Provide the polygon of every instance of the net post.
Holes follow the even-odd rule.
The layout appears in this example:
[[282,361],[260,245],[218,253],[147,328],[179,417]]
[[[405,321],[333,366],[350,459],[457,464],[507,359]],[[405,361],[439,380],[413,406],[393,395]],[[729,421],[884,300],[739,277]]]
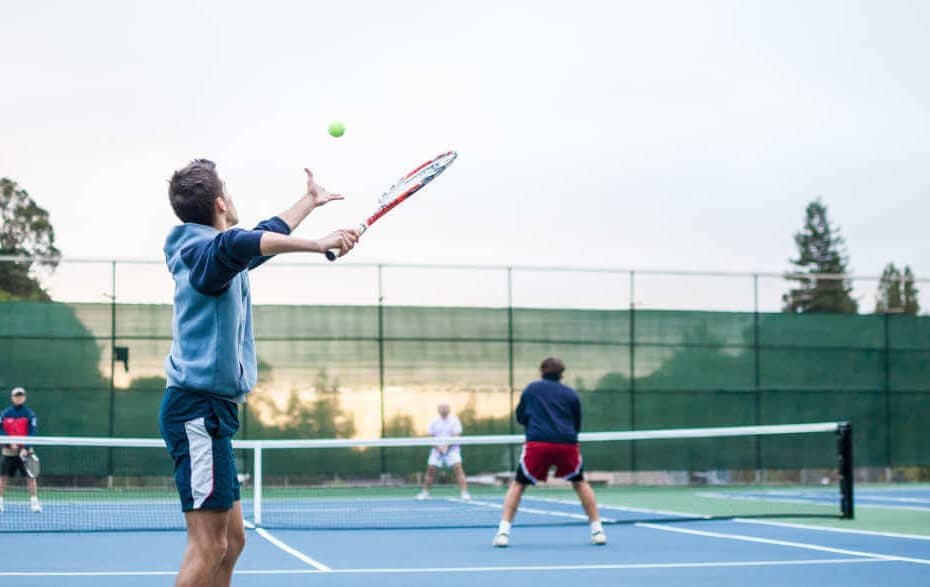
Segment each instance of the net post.
[[852,435],[852,426],[847,422],[841,422],[838,427],[837,432],[838,458],[840,485],[840,495],[841,517],[845,519],[854,519],[854,479]]
[[254,471],[253,511],[254,522],[256,526],[262,526],[262,514],[263,464],[262,447],[259,445],[254,447],[253,467]]

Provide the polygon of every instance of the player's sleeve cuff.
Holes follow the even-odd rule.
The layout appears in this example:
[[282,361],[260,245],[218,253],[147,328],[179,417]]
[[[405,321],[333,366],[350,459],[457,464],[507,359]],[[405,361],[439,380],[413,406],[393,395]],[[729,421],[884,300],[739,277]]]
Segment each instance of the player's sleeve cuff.
[[261,222],[256,226],[255,230],[274,232],[287,235],[291,234],[291,228],[284,220],[277,216],[272,217]]

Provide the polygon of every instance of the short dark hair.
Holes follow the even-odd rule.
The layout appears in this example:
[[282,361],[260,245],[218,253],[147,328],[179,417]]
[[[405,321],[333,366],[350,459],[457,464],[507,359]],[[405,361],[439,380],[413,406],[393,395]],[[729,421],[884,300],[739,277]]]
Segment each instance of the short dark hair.
[[544,359],[540,365],[540,371],[543,378],[557,381],[561,379],[564,371],[566,367],[563,361],[557,357],[549,357]]
[[175,213],[181,221],[208,225],[212,225],[214,221],[214,203],[216,198],[223,196],[223,185],[216,171],[215,163],[206,159],[195,159],[183,168],[174,172],[169,183],[169,197],[171,205]]

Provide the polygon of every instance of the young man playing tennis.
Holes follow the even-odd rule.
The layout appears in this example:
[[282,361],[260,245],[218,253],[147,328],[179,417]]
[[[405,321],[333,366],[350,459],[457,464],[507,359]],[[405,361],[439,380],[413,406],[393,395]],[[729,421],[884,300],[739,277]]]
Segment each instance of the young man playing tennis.
[[534,485],[539,481],[546,481],[550,468],[555,467],[557,476],[570,481],[581,502],[590,522],[592,544],[605,545],[607,538],[599,518],[595,496],[589,484],[584,480],[582,462],[578,444],[578,436],[581,426],[581,409],[580,400],[576,391],[560,382],[565,368],[563,361],[555,356],[544,359],[540,367],[542,379],[530,384],[522,393],[516,412],[517,421],[525,427],[526,440],[516,472],[516,476],[505,497],[501,521],[493,542],[494,547],[505,547],[509,545],[511,526],[523,493],[528,485]]
[[[28,475],[24,461],[32,452],[32,448],[28,446],[12,445],[3,445],[2,452],[2,470],[0,470],[0,512],[4,512],[4,496],[7,479],[11,479],[18,473],[25,479],[30,496],[30,508],[32,512],[38,513],[42,510],[37,493],[37,480]],[[5,409],[0,416],[2,420],[2,434],[13,436],[32,436],[36,434],[37,426],[37,419],[35,414],[26,404],[26,393],[24,388],[16,387],[11,390],[11,406]]]
[[[466,479],[462,464],[460,445],[437,445],[432,447],[428,459],[427,468],[423,490],[417,496],[418,501],[430,498],[430,491],[437,469],[449,467],[453,468],[460,491],[460,499],[468,501],[472,499],[468,492]],[[438,406],[438,416],[430,423],[428,431],[431,436],[438,437],[453,437],[462,435],[462,426],[460,420],[450,412],[449,404],[443,403]]]
[[355,230],[338,230],[316,241],[290,235],[314,208],[343,197],[330,193],[315,182],[308,169],[306,194],[287,210],[249,230],[233,228],[239,221],[235,206],[211,161],[198,159],[173,174],[169,188],[170,205],[183,223],[170,231],[164,249],[167,265],[175,282],[173,340],[166,362],[167,388],[160,410],[160,430],[175,464],[175,478],[187,526],[188,545],[176,581],[177,586],[228,587],[237,558],[244,547],[245,537],[239,486],[231,440],[238,427],[238,406],[256,383],[257,363],[253,337],[248,273],[278,253],[338,251],[343,256],[354,247],[358,236]]

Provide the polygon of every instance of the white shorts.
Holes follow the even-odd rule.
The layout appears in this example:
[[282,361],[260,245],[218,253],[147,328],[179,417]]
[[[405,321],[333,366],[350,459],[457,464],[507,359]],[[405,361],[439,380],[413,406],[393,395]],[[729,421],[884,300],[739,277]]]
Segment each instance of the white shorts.
[[461,464],[462,460],[461,456],[460,447],[456,446],[451,446],[443,456],[436,447],[432,448],[428,460],[428,465],[439,468],[448,467],[452,467],[457,464]]

